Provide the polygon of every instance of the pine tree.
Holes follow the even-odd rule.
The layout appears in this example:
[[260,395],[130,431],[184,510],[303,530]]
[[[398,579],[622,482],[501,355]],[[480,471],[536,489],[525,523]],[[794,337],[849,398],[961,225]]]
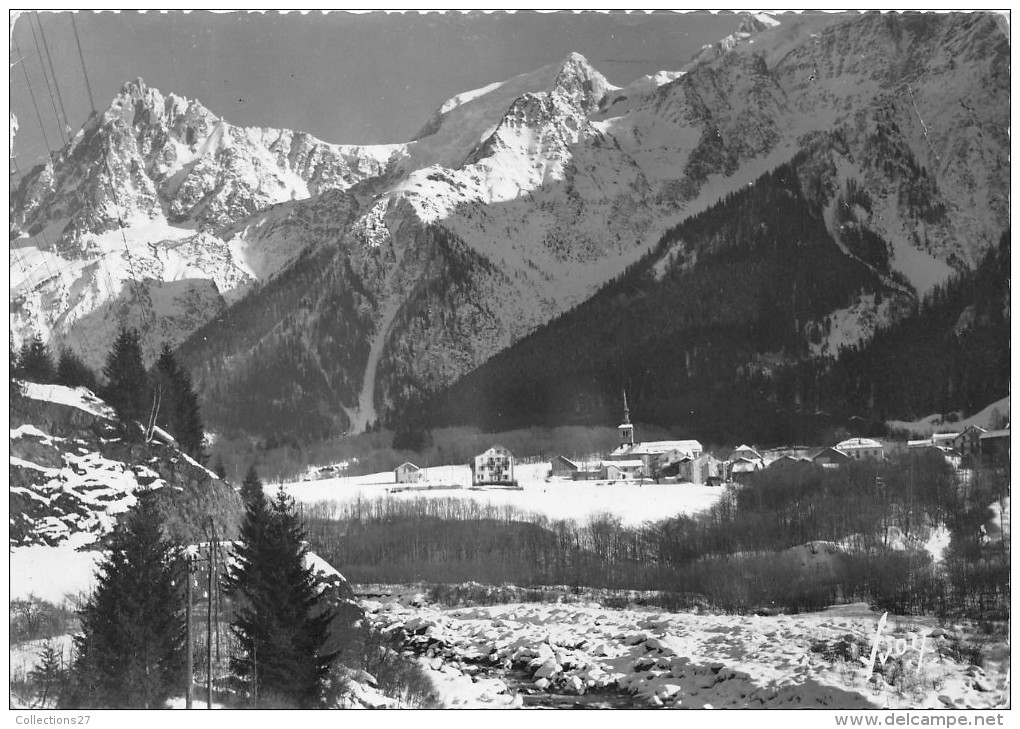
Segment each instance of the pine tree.
[[186,631],[184,597],[179,583],[186,573],[180,550],[169,543],[162,535],[160,515],[152,492],[138,492],[138,504],[112,534],[109,555],[100,568],[96,589],[80,612],[81,634],[75,637],[76,658],[72,670],[73,679],[67,702],[73,707],[119,708],[158,708],[183,687]]
[[61,652],[52,641],[47,641],[39,652],[39,662],[29,674],[30,678],[42,688],[39,706],[43,708],[50,708],[47,703],[56,696],[58,702],[60,689],[64,685],[67,672],[64,667]]
[[147,422],[151,405],[148,378],[143,362],[138,331],[122,328],[107,358],[103,373],[107,381],[102,393],[103,398],[111,405],[123,421]]
[[324,680],[335,655],[323,652],[334,614],[322,597],[313,572],[305,566],[305,532],[293,510],[293,501],[281,492],[271,504],[264,497],[252,468],[241,489],[247,511],[235,553],[235,562],[226,579],[227,591],[237,600],[238,608],[231,629],[240,644],[240,653],[231,659],[231,668],[249,690],[254,705],[297,708],[313,708],[321,704]]
[[56,382],[67,387],[85,387],[95,392],[98,387],[96,375],[73,350],[65,348],[62,351],[58,361],[56,372]]
[[266,507],[264,493],[263,484],[253,463],[246,474],[241,486],[240,493],[242,500],[246,510],[251,508],[253,502],[261,502],[262,508]]
[[36,383],[51,383],[55,381],[56,377],[55,369],[48,349],[40,335],[37,334],[23,343],[18,359],[19,365],[19,373],[22,378]]
[[217,456],[213,469],[214,472],[220,480],[226,480],[227,474],[226,469],[221,456]]
[[183,451],[199,460],[203,460],[204,427],[201,418],[197,395],[194,390],[189,372],[177,363],[176,359],[168,345],[164,345],[160,356],[153,371],[153,387],[160,402],[157,423],[173,435]]

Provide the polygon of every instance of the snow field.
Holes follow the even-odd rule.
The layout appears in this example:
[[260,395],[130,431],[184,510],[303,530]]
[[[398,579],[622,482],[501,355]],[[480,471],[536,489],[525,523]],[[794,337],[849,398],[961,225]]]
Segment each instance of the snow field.
[[[903,684],[898,686],[868,671],[865,660],[831,660],[812,648],[821,641],[829,645],[850,636],[861,647],[875,643],[880,618],[863,605],[844,606],[819,613],[775,617],[660,613],[631,610],[607,610],[593,603],[582,605],[518,604],[465,608],[407,605],[398,600],[363,602],[374,627],[403,637],[405,645],[421,655],[446,707],[499,708],[516,705],[519,699],[503,679],[511,670],[527,676],[533,690],[569,695],[613,691],[633,694],[635,706],[686,708],[826,708],[830,709],[993,708],[1008,700],[1008,678],[1001,666],[984,668],[961,664],[943,654],[947,631],[931,628],[930,621],[892,618],[878,640],[880,669],[882,656],[902,668]],[[900,658],[897,637],[907,645],[911,637],[928,648],[920,654],[907,648]]]
[[[398,488],[413,487],[398,491],[392,471],[359,477],[343,477],[311,482],[284,483],[283,489],[298,502],[308,504],[324,502],[342,504],[354,501],[390,497],[397,499],[438,498],[453,498],[473,500],[482,504],[513,507],[543,515],[550,519],[572,519],[582,522],[595,515],[609,513],[621,519],[624,524],[633,525],[696,512],[712,506],[722,494],[721,488],[683,483],[657,484],[650,482],[571,481],[547,478],[550,463],[516,465],[515,474],[521,490],[494,488],[472,489],[469,466],[442,466],[423,469],[425,473],[419,484],[401,484]],[[275,491],[276,485],[267,485],[267,492]]]

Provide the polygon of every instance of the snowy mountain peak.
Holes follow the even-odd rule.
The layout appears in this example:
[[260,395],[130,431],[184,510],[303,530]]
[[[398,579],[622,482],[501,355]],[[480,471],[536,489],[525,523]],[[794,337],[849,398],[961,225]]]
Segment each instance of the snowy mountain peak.
[[710,60],[728,52],[757,35],[776,27],[781,23],[772,16],[765,13],[745,13],[740,16],[741,20],[734,32],[714,43],[704,45],[695,58],[695,62]]
[[583,112],[588,112],[597,107],[599,102],[607,92],[616,89],[600,72],[596,70],[582,54],[575,52],[571,52],[564,61],[554,82],[552,91],[567,95]]
[[743,16],[740,26],[738,26],[737,32],[744,32],[752,34],[760,32],[779,25],[779,21],[771,15],[766,13],[751,13]]
[[[201,127],[201,132],[219,118],[200,103],[171,93],[165,94],[155,87],[148,85],[141,76],[125,83],[112,101],[109,110],[103,116],[105,124],[121,119],[129,126],[152,129],[167,133],[172,137],[185,142],[183,137],[188,135],[187,128]],[[197,131],[192,131],[189,136],[194,137]]]

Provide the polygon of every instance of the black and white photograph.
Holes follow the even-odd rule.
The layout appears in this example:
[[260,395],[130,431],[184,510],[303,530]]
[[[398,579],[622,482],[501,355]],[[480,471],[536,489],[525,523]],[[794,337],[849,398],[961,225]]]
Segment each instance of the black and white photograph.
[[425,718],[481,717],[444,710],[818,709],[793,725],[1005,725],[1011,705],[1010,337],[1011,11],[145,10],[9,10],[9,719],[13,722],[142,726],[133,709],[297,710],[362,709],[445,711]]

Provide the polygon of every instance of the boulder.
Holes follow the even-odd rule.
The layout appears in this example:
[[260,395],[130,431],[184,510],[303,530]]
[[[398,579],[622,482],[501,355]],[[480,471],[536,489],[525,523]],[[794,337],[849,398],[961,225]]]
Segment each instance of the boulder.
[[560,673],[562,669],[560,665],[552,658],[548,659],[539,666],[534,675],[535,679],[547,678],[551,678]]
[[568,677],[564,683],[563,689],[565,693],[580,695],[584,694],[585,690],[585,684],[578,676],[574,675]]

